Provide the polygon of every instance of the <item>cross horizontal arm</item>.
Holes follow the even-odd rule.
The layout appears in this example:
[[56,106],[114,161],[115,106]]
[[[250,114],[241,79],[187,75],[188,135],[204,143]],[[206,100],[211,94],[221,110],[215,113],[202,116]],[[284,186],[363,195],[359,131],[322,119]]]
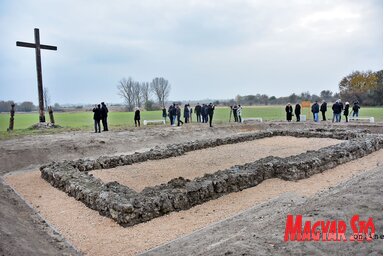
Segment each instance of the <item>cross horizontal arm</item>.
[[[24,42],[17,41],[16,44],[16,46],[32,48],[36,48],[36,44]],[[57,51],[57,47],[55,46],[45,45],[41,44],[40,47],[40,49],[53,50]]]

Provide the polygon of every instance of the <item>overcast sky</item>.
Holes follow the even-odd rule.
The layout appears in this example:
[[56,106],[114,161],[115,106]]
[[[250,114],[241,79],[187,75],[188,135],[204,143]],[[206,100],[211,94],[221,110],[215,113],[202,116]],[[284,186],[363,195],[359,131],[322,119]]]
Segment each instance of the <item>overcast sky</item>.
[[43,78],[44,87],[48,87],[52,103],[68,104],[105,102],[118,103],[124,101],[118,96],[117,85],[122,78],[131,77],[138,81],[150,81],[156,77],[165,77],[172,86],[170,100],[230,99],[237,95],[260,94],[283,96],[306,91],[317,94],[322,90],[338,91],[338,84],[342,77],[356,70],[381,70],[383,63],[383,11],[382,0],[217,0],[139,0],[91,0],[0,0],[1,53],[0,58],[0,100],[31,101],[37,104],[37,85],[34,49],[15,46],[16,41],[34,42],[33,28],[39,28],[41,44],[57,45],[58,51],[42,50]]

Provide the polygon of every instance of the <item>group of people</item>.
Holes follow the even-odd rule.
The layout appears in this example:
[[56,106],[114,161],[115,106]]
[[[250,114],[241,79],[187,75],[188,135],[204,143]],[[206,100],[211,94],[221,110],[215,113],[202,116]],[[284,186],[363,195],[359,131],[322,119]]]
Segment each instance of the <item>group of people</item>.
[[[340,99],[338,99],[332,106],[333,115],[332,122],[341,122],[341,114],[345,115],[346,122],[348,122],[348,116],[353,112],[352,117],[358,117],[359,113],[360,106],[358,101],[354,102],[351,113],[349,111],[350,106],[348,101],[344,105]],[[327,112],[327,102],[323,101],[321,105],[318,104],[318,101],[315,101],[311,107],[311,111],[313,115],[313,120],[318,123],[319,119],[319,112],[323,113],[322,114],[322,121],[326,121],[326,117],[325,113]],[[294,113],[296,117],[296,122],[300,122],[301,106],[298,102],[295,106],[295,110],[293,112],[293,108],[289,102],[285,107],[286,115],[286,120],[291,123],[293,114]]]
[[[179,104],[175,103],[169,106],[168,110],[164,107],[162,110],[162,115],[165,121],[168,117],[172,126],[179,126],[192,121],[193,111],[196,115],[196,122],[201,123],[209,123],[210,127],[212,127],[212,123],[215,107],[212,103],[199,105],[199,102],[193,109],[189,104],[185,104],[183,109],[184,123],[181,119],[182,110]],[[345,117],[346,122],[348,122],[348,116],[352,113],[352,117],[358,117],[360,108],[359,101],[354,102],[351,113],[349,111],[350,106],[348,102],[342,103],[339,98],[332,106],[333,115],[332,122],[341,122],[341,118],[342,112]],[[108,109],[104,102],[100,102],[102,103],[97,105],[93,108],[93,114],[95,133],[100,133],[101,129],[100,120],[103,126],[103,131],[108,131],[108,124],[107,120],[108,114]],[[322,112],[322,121],[326,121],[327,104],[324,100],[320,106],[317,100],[311,105],[311,111],[313,115],[313,120],[318,123],[319,119],[319,112]],[[298,102],[293,110],[292,104],[288,103],[285,108],[287,122],[291,122],[294,114],[296,117],[296,121],[299,122],[301,113],[301,106]],[[234,121],[241,123],[242,121],[242,106],[236,104],[230,107],[234,117]],[[140,127],[140,108],[135,109],[134,117],[135,127]]]
[[93,113],[94,113],[93,117],[94,121],[94,125],[95,133],[99,133],[101,132],[100,121],[102,121],[103,129],[103,131],[108,131],[108,125],[107,121],[108,113],[108,109],[104,102],[101,102],[101,106],[100,104],[95,105],[95,106],[93,109]]
[[194,109],[194,112],[196,116],[196,121],[199,123],[210,123],[210,126],[212,126],[212,120],[215,106],[211,103],[207,104],[202,104],[201,106],[198,102]]
[[230,106],[230,107],[234,117],[234,121],[237,122],[241,123],[242,121],[242,107],[239,103],[239,105],[234,104],[236,105]]
[[172,126],[176,126],[177,121],[177,126],[184,125],[182,124],[192,122],[193,110],[196,115],[196,122],[201,123],[209,123],[210,127],[212,127],[212,123],[215,106],[212,103],[199,105],[199,103],[195,106],[194,111],[189,104],[185,104],[183,109],[184,123],[181,119],[181,115],[182,111],[179,105],[175,103],[170,105],[168,109],[168,114],[165,108],[163,108],[162,113],[163,117],[166,121],[167,115],[169,119]]
[[177,122],[177,126],[183,125],[185,123],[188,123],[192,121],[192,109],[189,104],[185,104],[183,111],[184,115],[184,122],[181,119],[182,110],[179,104],[174,103],[168,107],[168,114],[164,106],[162,113],[162,115],[165,121],[166,121],[167,115],[169,118],[170,122],[172,126],[176,126],[176,122]]

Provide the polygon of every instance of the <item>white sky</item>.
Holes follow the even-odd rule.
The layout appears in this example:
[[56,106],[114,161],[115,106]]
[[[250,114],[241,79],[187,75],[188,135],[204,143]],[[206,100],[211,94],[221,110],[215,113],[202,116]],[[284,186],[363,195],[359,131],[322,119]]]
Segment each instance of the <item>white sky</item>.
[[138,81],[150,81],[157,76],[166,78],[172,86],[170,100],[228,99],[236,96],[260,93],[278,97],[306,91],[317,94],[322,90],[338,91],[338,84],[342,77],[356,70],[381,70],[383,65],[383,8],[381,0],[215,0],[139,0],[107,0],[0,0],[0,30],[2,34],[0,42],[0,100],[31,101],[37,104],[37,85],[34,49],[15,46],[16,41],[34,42],[33,28],[40,28],[41,44],[57,45],[58,51],[42,50],[43,76],[44,86],[48,87],[52,103],[66,104],[108,102],[118,103],[124,101],[118,96],[117,85],[122,78],[130,76]]

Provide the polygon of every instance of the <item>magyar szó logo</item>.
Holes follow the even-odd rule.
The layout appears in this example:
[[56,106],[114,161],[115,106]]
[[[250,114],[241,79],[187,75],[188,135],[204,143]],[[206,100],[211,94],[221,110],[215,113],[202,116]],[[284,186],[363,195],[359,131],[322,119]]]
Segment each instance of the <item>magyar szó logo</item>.
[[[296,215],[296,219],[292,214],[287,216],[284,241],[348,241],[346,234],[347,232],[350,234],[349,241],[372,241],[374,239],[383,239],[383,235],[379,235],[375,234],[375,225],[372,217],[369,217],[367,220],[361,219],[359,215],[354,215],[349,222],[349,227],[344,220],[318,220],[314,222],[306,221],[305,222],[303,227],[302,215]],[[348,228],[350,228],[350,233]]]

